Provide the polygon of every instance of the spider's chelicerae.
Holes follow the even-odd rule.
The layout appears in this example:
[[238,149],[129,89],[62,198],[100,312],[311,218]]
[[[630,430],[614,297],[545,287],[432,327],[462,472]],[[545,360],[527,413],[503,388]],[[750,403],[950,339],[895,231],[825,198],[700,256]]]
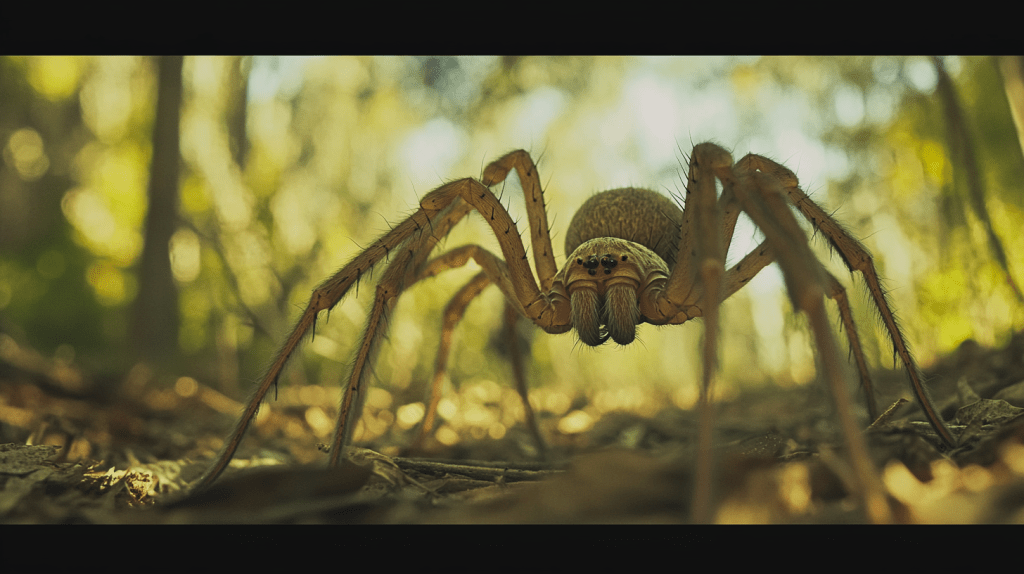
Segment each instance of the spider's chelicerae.
[[[704,317],[703,380],[700,404],[701,442],[698,446],[695,503],[707,500],[705,489],[710,482],[710,413],[708,391],[717,371],[718,306],[772,261],[780,265],[793,306],[807,314],[819,353],[821,369],[832,390],[862,493],[868,503],[880,501],[862,437],[851,413],[837,349],[824,306],[824,296],[835,300],[861,377],[872,419],[878,416],[868,372],[843,286],[817,260],[787,203],[791,203],[829,241],[851,270],[861,272],[921,407],[940,438],[951,446],[955,441],[929,399],[866,248],[801,191],[793,171],[762,156],[750,154],[734,164],[728,151],[708,142],[693,147],[683,210],[669,199],[649,190],[630,188],[607,191],[590,197],[573,217],[566,236],[566,263],[560,271],[556,266],[538,171],[528,152],[514,151],[487,166],[481,181],[469,178],[448,183],[422,197],[419,209],[371,245],[315,290],[304,312],[257,389],[219,456],[195,486],[198,491],[212,483],[228,464],[265,395],[305,335],[314,327],[319,312],[334,307],[370,268],[384,260],[388,264],[377,286],[372,310],[346,386],[328,463],[336,466],[348,436],[373,358],[385,331],[388,312],[405,289],[422,279],[474,260],[483,270],[456,294],[446,310],[437,370],[442,373],[452,330],[466,305],[488,285],[495,284],[505,296],[510,321],[521,315],[552,335],[573,330],[584,344],[598,346],[610,338],[623,346],[633,341],[638,324],[680,324],[696,317]],[[485,218],[500,243],[501,257],[475,245],[461,246],[431,259],[433,248],[462,218],[475,209]],[[536,277],[530,266],[519,229],[489,187],[502,181],[515,168],[524,190]],[[740,211],[745,212],[764,234],[764,242],[727,271],[723,264]],[[424,428],[431,426],[436,399],[428,410]],[[721,196],[716,193],[716,179],[722,183]]]

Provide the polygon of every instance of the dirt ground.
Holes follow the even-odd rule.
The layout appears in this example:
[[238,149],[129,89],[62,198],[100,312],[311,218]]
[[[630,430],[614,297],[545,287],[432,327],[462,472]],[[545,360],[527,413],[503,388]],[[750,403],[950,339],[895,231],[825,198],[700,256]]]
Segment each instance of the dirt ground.
[[[95,377],[45,359],[5,338],[0,345],[0,522],[10,524],[120,523],[684,523],[690,520],[696,429],[695,413],[669,407],[650,419],[623,412],[606,415],[585,432],[567,436],[541,414],[551,463],[536,462],[528,432],[516,427],[500,439],[467,439],[450,448],[435,444],[415,456],[385,456],[410,441],[410,433],[387,433],[366,448],[352,448],[343,467],[326,470],[307,416],[309,404],[279,402],[244,442],[231,467],[211,489],[193,497],[185,494],[224,439],[226,413],[238,412],[239,404],[202,385],[171,389],[134,370],[111,397],[93,393]],[[914,403],[903,405],[888,422],[874,425],[866,434],[878,474],[887,492],[892,521],[904,523],[1024,523],[1024,332],[1002,349],[983,349],[970,340],[926,372],[936,402],[960,443],[954,450],[943,448]],[[747,392],[717,409],[716,478],[713,484],[714,520],[720,523],[859,523],[868,521],[858,497],[851,495],[849,467],[828,395],[817,386]],[[902,373],[878,374],[879,404],[884,409],[907,393]]]

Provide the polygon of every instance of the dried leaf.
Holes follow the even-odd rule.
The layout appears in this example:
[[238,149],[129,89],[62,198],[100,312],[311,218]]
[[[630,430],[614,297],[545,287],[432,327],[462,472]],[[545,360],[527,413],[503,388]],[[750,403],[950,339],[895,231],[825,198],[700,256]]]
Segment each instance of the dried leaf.
[[383,479],[394,487],[410,484],[414,485],[432,494],[434,491],[406,474],[391,458],[371,450],[357,447],[346,447],[344,452],[345,458],[354,464],[370,470],[376,476]]
[[0,446],[0,474],[23,476],[30,474],[42,467],[47,460],[58,452],[61,447],[46,445],[27,445],[5,444]]
[[955,417],[958,423],[964,425],[970,425],[975,422],[982,424],[1003,424],[1024,413],[1024,409],[1012,406],[1004,400],[982,399],[959,408]]

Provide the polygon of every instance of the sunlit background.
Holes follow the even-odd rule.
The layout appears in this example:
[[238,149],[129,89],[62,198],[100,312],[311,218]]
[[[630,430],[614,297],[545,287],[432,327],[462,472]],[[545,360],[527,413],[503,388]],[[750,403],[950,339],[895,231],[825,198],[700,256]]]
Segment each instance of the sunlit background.
[[[419,197],[450,179],[479,175],[484,165],[508,151],[524,147],[538,160],[559,265],[566,228],[577,206],[598,190],[637,185],[678,196],[692,144],[711,140],[732,150],[737,160],[748,151],[766,155],[796,170],[804,189],[869,247],[920,362],[926,366],[970,337],[985,345],[998,345],[1023,324],[1024,315],[970,202],[963,168],[952,158],[936,64],[930,58],[576,57],[186,57],[182,74],[180,206],[168,249],[180,310],[176,361],[160,367],[179,384],[185,376],[240,399],[290,330],[316,285],[416,208]],[[126,344],[139,283],[158,76],[156,59],[140,57],[7,57],[0,60],[0,146],[0,332],[43,353],[97,372],[127,373],[135,361]],[[669,400],[686,409],[697,399],[701,321],[673,327],[641,327],[637,344],[590,349],[570,335],[550,336],[536,329],[522,329],[529,346],[528,375],[537,408],[555,415],[564,433],[585,428],[603,412],[620,408],[651,415]],[[947,57],[942,62],[954,83],[985,182],[984,206],[1007,255],[1011,277],[1023,282],[1024,164],[997,59]],[[793,314],[775,266],[764,271],[723,306],[722,395],[727,397],[748,385],[801,385],[815,379],[814,354],[804,320]],[[420,420],[440,333],[440,313],[450,296],[478,271],[471,264],[415,286],[403,296],[377,364],[365,427],[413,426]],[[472,304],[455,335],[449,382],[463,391],[442,401],[440,415],[450,426],[498,437],[521,417],[502,347],[501,294],[493,287]],[[354,295],[337,306],[287,372],[285,385],[338,386],[361,334],[372,292],[369,276]],[[892,359],[859,276],[853,278],[818,239],[814,243],[834,274],[847,284],[872,366],[892,368]],[[483,221],[466,221],[441,248],[476,242],[501,253]],[[729,259],[735,262],[762,240],[746,219],[738,226]],[[517,220],[523,215],[517,181],[509,179],[505,195]],[[309,412],[308,424],[329,434],[334,413]],[[503,405],[484,413],[459,403],[476,395],[475,405]],[[585,410],[572,403],[582,388],[591,401]]]

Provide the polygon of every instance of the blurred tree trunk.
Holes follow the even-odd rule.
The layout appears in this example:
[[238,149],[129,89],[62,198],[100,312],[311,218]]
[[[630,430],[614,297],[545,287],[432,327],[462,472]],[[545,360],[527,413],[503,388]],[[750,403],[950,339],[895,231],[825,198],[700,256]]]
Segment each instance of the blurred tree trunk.
[[1004,86],[1021,147],[1024,153],[1024,56],[1001,56],[998,61],[1004,82]]
[[994,228],[986,203],[986,192],[983,175],[972,133],[967,125],[967,121],[953,82],[945,68],[943,60],[937,56],[932,59],[938,78],[936,91],[944,107],[948,142],[954,169],[962,169],[967,188],[968,202],[984,228],[988,239],[990,251],[1004,272],[1007,283],[1020,303],[1024,303],[1024,296],[1012,276],[1003,243]]
[[169,242],[175,230],[178,217],[178,183],[180,159],[180,111],[182,99],[183,56],[163,56],[158,59],[159,75],[156,118],[153,133],[153,142],[143,254],[138,270],[139,280],[139,291],[135,302],[130,333],[132,352],[135,359],[162,365],[169,364],[178,358],[178,339],[179,321],[178,294],[171,268]]
[[[238,169],[244,179],[249,152],[249,141],[247,132],[248,86],[252,60],[252,56],[239,56],[232,59],[228,69],[228,93],[226,109],[226,122],[231,152]],[[229,336],[230,327],[225,324],[226,315],[217,326],[216,333],[218,376],[220,383],[220,390],[231,396],[241,396],[245,393],[239,389],[239,352],[237,346],[237,340]],[[260,326],[260,322],[252,312],[253,322],[257,329],[266,330]],[[237,292],[237,278],[229,272]]]
[[247,55],[233,58],[229,67],[229,100],[227,104],[227,125],[232,155],[240,171],[244,173],[249,150],[247,131],[248,88],[249,74],[252,58]]

